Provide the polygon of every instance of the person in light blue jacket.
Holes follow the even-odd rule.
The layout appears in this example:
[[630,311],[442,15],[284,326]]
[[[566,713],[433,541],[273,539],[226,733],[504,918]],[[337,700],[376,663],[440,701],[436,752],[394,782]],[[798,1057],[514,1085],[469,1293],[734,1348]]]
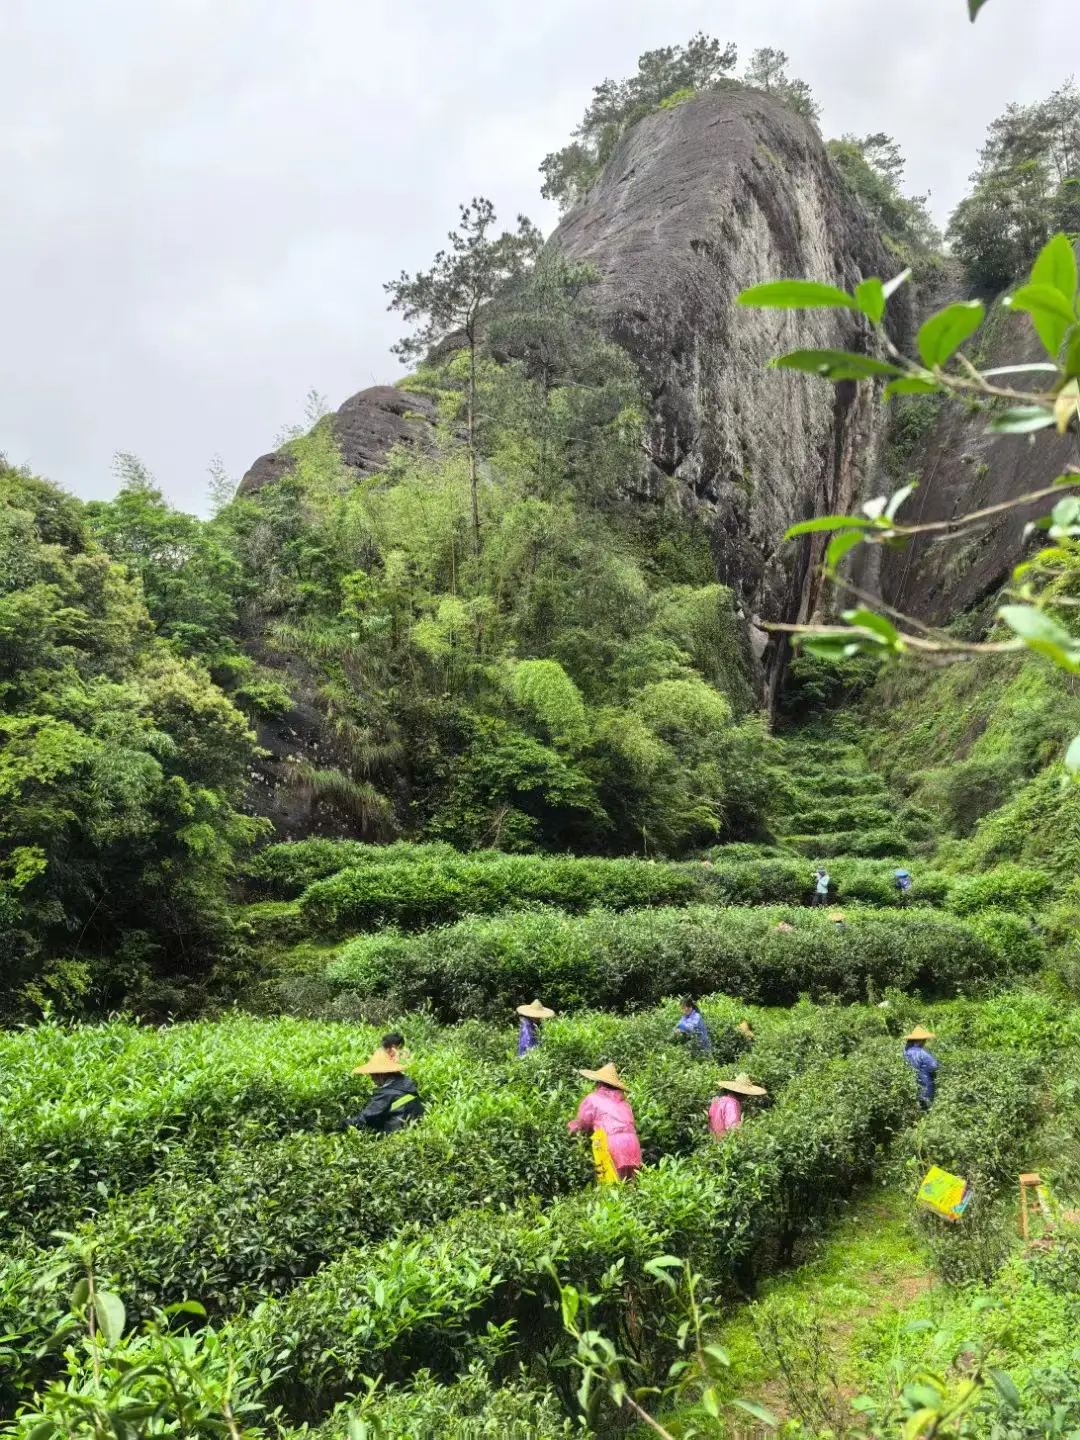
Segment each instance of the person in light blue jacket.
[[680,1041],[689,1042],[699,1048],[701,1052],[708,1054],[712,1052],[712,1043],[703,1017],[692,999],[687,997],[680,1001],[681,1018],[675,1028],[673,1038]]

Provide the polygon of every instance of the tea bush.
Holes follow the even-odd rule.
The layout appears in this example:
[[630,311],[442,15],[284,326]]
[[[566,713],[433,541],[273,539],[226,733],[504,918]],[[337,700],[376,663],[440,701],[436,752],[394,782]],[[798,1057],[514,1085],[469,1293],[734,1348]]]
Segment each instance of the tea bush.
[[949,909],[958,915],[971,915],[981,910],[996,908],[1021,910],[1029,914],[1044,902],[1053,888],[1054,880],[1046,871],[1008,864],[999,866],[982,874],[957,879],[952,885],[947,903]]
[[[915,909],[904,913],[851,912],[840,930],[823,913],[773,908],[723,909],[692,907],[620,915],[601,910],[579,917],[555,911],[472,919],[416,936],[389,933],[353,940],[327,969],[328,979],[363,995],[383,995],[403,1010],[428,1003],[444,1018],[505,1014],[520,995],[542,993],[555,1008],[632,1006],[653,1003],[665,994],[725,992],[757,1004],[790,1004],[803,993],[854,1001],[890,986],[942,997],[977,988],[1033,965],[1030,946],[1016,957],[960,918]],[[792,925],[790,932],[777,930],[782,921]]]
[[[326,838],[312,838],[303,841],[270,845],[262,849],[239,872],[247,890],[274,899],[285,900],[298,898],[310,884],[348,869],[372,865],[460,860],[462,854],[446,842],[423,843],[400,841],[382,845]],[[499,852],[474,852],[469,855],[470,861],[501,857]]]
[[369,929],[392,923],[411,929],[444,923],[466,915],[541,904],[556,904],[572,912],[600,904],[613,909],[687,902],[697,892],[694,878],[683,868],[634,860],[555,858],[526,855],[505,855],[486,860],[463,858],[400,862],[347,869],[307,887],[300,901],[301,913],[311,926],[324,930],[347,926]]
[[[803,860],[783,855],[762,859],[728,858],[735,847],[715,847],[712,868],[705,868],[701,877],[703,903],[734,905],[777,904],[801,905],[809,903],[814,890],[814,868]],[[880,907],[897,907],[903,902],[894,880],[895,862],[843,858],[830,861],[828,867],[831,883],[829,895],[830,904],[864,903]],[[943,905],[954,886],[953,878],[936,871],[915,867],[913,885],[906,904]]]
[[139,1186],[178,1145],[195,1146],[202,1155],[255,1134],[264,1139],[300,1127],[333,1126],[347,1111],[359,1088],[347,1059],[373,1047],[380,1033],[372,1029],[280,1019],[269,1021],[237,1016],[214,1022],[197,1022],[151,1030],[121,1020],[98,1026],[63,1027],[54,1023],[0,1035],[0,1171],[4,1178],[0,1233],[25,1225],[43,1235],[60,1223],[70,1227],[86,1209],[102,1208],[110,1195]]
[[664,1292],[643,1267],[661,1251],[689,1257],[713,1282],[729,1288],[789,1257],[794,1239],[871,1172],[886,1144],[914,1113],[914,1079],[893,1047],[872,1046],[850,1059],[833,1062],[756,1123],[689,1159],[674,1159],[643,1173],[637,1187],[568,1197],[542,1211],[480,1212],[449,1222],[424,1235],[413,1229],[378,1247],[345,1253],[280,1301],[269,1301],[237,1328],[256,1368],[272,1359],[283,1368],[268,1397],[296,1419],[315,1418],[374,1373],[398,1383],[423,1367],[444,1378],[481,1351],[491,1328],[514,1324],[514,1359],[526,1360],[558,1344],[561,1328],[548,1263],[576,1284],[607,1293],[608,1326],[626,1321],[628,1304],[648,1320],[645,1339],[660,1351],[652,1357],[655,1378],[671,1360],[663,1342]]

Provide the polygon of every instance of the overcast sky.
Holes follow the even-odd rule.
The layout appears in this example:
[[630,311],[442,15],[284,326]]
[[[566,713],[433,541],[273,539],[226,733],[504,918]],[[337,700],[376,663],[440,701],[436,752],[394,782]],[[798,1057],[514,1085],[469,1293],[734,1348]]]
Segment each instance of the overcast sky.
[[962,192],[987,124],[1011,100],[1037,100],[1068,76],[1078,0],[991,0],[974,28],[960,0],[454,0],[0,0],[0,207],[0,450],[88,498],[113,493],[112,453],[139,453],[177,505],[206,512],[208,463],[216,453],[237,478],[284,426],[302,419],[305,394],[314,387],[335,407],[352,392],[401,373],[388,351],[400,322],[385,312],[384,280],[426,264],[455,219],[458,201],[486,193],[507,221],[523,210],[549,230],[556,216],[539,197],[538,162],[565,142],[598,81],[631,73],[642,50],[684,41],[698,29],[739,44],[742,59],[759,44],[783,48],[823,105],[824,134],[886,130],[899,140],[909,160],[909,179],[943,219]]

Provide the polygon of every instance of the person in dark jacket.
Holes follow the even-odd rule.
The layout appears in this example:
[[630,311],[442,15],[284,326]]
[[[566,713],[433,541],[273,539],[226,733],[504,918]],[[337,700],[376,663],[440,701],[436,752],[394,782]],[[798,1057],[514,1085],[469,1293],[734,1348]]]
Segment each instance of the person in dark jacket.
[[360,1114],[344,1122],[345,1126],[381,1134],[391,1134],[423,1116],[424,1108],[415,1081],[406,1074],[401,1064],[384,1049],[377,1049],[365,1065],[359,1066],[353,1073],[371,1075],[375,1085],[374,1093]]
[[940,1063],[926,1047],[926,1042],[935,1038],[933,1033],[921,1026],[917,1026],[904,1037],[904,1058],[915,1072],[918,1085],[920,1107],[925,1110],[934,1102],[936,1084],[935,1076],[940,1067]]

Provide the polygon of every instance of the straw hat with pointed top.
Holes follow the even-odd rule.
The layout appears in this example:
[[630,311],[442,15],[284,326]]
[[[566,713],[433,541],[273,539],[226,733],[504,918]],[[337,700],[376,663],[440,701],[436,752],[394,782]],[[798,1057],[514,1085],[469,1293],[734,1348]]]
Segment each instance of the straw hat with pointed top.
[[921,1026],[916,1026],[902,1038],[906,1041],[923,1041],[935,1038],[935,1034]]
[[839,922],[845,922],[845,916],[843,912],[835,911],[829,914],[829,920],[834,923]]
[[545,1020],[553,1018],[556,1012],[542,1005],[537,998],[529,1004],[521,1005],[516,1008],[516,1013],[523,1017],[536,1020]]
[[753,1029],[747,1020],[744,1019],[737,1024],[736,1029],[751,1040],[755,1038]]
[[755,1085],[745,1073],[740,1073],[733,1079],[719,1082],[719,1088],[739,1094],[753,1096],[764,1096],[768,1093],[765,1088]]
[[630,1087],[618,1075],[614,1064],[609,1063],[597,1071],[583,1069],[578,1072],[587,1079],[626,1091]]
[[352,1074],[380,1075],[399,1074],[405,1074],[404,1067],[385,1049],[380,1048],[375,1050],[371,1057],[365,1064],[355,1068]]

